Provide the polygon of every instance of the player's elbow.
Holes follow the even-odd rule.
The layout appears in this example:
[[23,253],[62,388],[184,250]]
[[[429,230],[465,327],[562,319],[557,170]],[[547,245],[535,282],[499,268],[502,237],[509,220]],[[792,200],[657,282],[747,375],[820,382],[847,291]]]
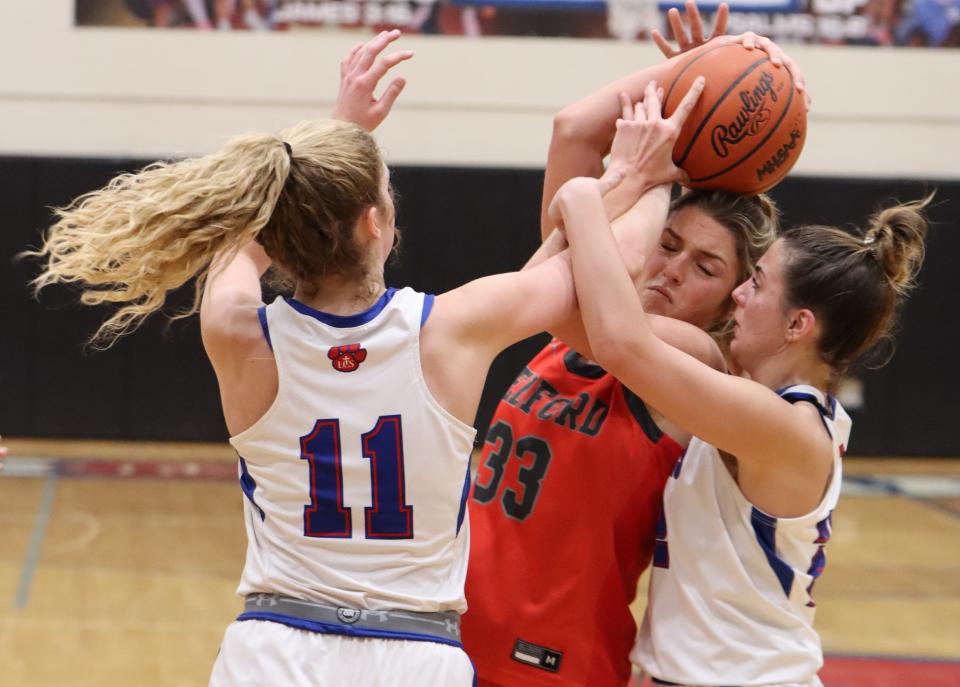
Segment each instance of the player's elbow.
[[591,333],[590,344],[594,359],[607,371],[617,377],[621,377],[625,370],[636,364],[642,353],[642,348],[634,338],[625,334],[621,326],[618,331],[607,331],[600,333]]
[[554,117],[552,134],[554,143],[587,143],[591,145],[599,145],[594,129],[585,112],[576,103],[560,110]]

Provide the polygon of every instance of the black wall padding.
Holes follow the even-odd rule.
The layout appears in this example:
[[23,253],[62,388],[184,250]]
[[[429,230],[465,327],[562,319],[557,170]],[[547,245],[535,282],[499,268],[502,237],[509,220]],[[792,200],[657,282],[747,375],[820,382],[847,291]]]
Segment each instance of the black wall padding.
[[[3,313],[0,347],[0,432],[11,436],[216,441],[226,438],[214,377],[201,349],[197,318],[172,322],[154,316],[142,329],[105,352],[85,351],[83,342],[94,330],[105,311],[77,306],[75,293],[63,288],[49,288],[38,302],[30,298],[26,284],[36,270],[35,264],[13,261],[14,254],[38,242],[40,233],[51,222],[51,208],[106,183],[115,174],[142,166],[142,161],[26,158],[0,158],[0,216],[4,220],[0,241],[0,305]],[[911,199],[937,187],[937,204],[930,213],[936,221],[919,287],[905,310],[895,358],[882,370],[864,372],[865,404],[854,416],[853,455],[960,455],[960,357],[960,327],[957,280],[960,249],[960,182],[928,183],[791,177],[773,191],[789,223],[857,224],[881,203],[892,198]],[[476,277],[520,268],[539,242],[539,199],[542,175],[540,171],[403,167],[393,170],[403,241],[399,262],[388,267],[388,284],[441,293]],[[508,349],[494,362],[477,419],[481,438],[496,402],[522,365],[546,339],[542,335]],[[172,298],[171,312],[187,303],[191,294],[186,290]]]

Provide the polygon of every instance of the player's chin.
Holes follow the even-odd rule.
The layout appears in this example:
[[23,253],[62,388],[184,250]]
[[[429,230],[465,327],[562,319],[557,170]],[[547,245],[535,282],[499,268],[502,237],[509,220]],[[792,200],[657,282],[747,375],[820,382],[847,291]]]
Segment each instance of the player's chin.
[[644,310],[646,313],[668,317],[676,317],[675,312],[676,308],[667,298],[658,292],[647,288],[643,293],[641,299]]

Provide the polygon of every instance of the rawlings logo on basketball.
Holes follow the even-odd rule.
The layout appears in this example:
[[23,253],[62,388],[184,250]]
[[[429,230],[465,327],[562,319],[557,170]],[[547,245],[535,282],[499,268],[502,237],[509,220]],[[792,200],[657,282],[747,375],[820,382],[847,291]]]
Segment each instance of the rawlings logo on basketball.
[[357,369],[362,362],[366,359],[367,352],[359,343],[331,347],[328,352],[328,357],[331,359],[333,368],[340,372],[351,372]]
[[777,102],[778,97],[774,87],[774,76],[768,72],[761,72],[757,85],[751,90],[740,91],[741,106],[733,122],[715,126],[711,134],[711,141],[714,151],[721,157],[726,157],[729,153],[729,146],[737,143],[749,136],[754,136],[764,129],[771,117],[770,111],[767,106],[767,96],[773,102]]

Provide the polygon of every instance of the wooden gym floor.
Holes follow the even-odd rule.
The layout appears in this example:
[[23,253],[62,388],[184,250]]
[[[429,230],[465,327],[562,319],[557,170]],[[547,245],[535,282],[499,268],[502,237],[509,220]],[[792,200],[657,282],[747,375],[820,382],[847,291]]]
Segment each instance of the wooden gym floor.
[[[234,457],[227,445],[148,444],[6,440],[12,454],[0,476],[0,679],[2,687],[185,687],[205,684],[224,629],[241,608],[234,592],[244,558],[245,543]],[[827,687],[941,687],[960,685],[960,460],[871,460],[847,458],[845,494],[836,513],[826,572],[817,586],[818,624],[829,659],[822,675]]]

